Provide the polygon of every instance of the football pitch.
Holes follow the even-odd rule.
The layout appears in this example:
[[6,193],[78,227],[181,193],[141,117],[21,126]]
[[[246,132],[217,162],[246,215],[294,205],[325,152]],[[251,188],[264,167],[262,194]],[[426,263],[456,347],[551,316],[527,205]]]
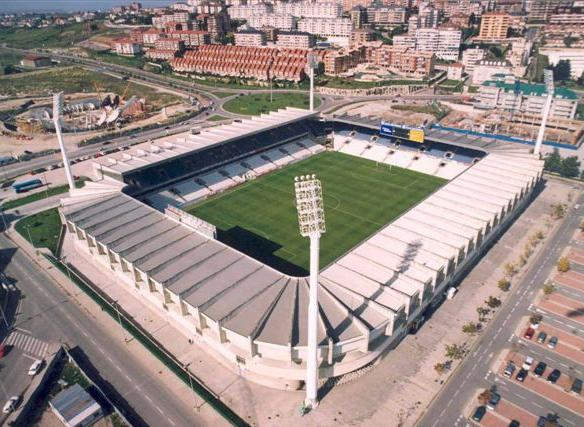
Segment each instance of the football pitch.
[[190,208],[188,212],[217,226],[219,240],[287,274],[296,275],[307,275],[309,266],[309,240],[300,236],[298,228],[294,189],[294,176],[315,173],[322,182],[327,230],[320,241],[320,260],[321,268],[330,263],[443,185],[447,180],[409,170],[377,163],[369,160],[337,152],[324,152],[240,185]]

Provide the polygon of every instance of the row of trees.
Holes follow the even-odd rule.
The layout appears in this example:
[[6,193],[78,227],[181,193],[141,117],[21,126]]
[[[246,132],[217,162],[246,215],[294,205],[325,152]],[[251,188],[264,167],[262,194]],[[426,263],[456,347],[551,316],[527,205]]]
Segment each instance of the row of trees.
[[555,148],[552,154],[548,155],[545,159],[544,165],[544,169],[549,172],[558,173],[560,176],[570,178],[580,177],[580,179],[584,179],[584,170],[580,172],[580,162],[576,156],[573,156],[562,158],[557,148]]

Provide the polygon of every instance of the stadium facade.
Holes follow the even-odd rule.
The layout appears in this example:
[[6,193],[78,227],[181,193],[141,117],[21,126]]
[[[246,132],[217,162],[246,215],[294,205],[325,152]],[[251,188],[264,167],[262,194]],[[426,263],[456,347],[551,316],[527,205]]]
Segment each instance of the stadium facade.
[[429,132],[434,143],[397,145],[366,124],[360,124],[349,117],[333,118],[326,122],[306,110],[288,109],[251,119],[152,142],[147,149],[131,149],[112,159],[100,159],[95,165],[96,176],[102,180],[74,191],[61,202],[61,217],[69,236],[105,270],[115,275],[120,286],[160,311],[187,336],[197,342],[229,367],[256,382],[283,389],[301,389],[305,376],[307,341],[308,279],[288,276],[214,239],[212,226],[178,209],[257,176],[322,151],[324,133],[331,130],[332,148],[386,164],[413,169],[450,179],[443,187],[321,270],[319,285],[319,344],[320,378],[336,377],[367,367],[395,345],[432,309],[444,299],[445,290],[458,281],[530,202],[542,178],[543,164],[524,149],[483,139],[468,138],[449,144],[454,138],[446,130]]

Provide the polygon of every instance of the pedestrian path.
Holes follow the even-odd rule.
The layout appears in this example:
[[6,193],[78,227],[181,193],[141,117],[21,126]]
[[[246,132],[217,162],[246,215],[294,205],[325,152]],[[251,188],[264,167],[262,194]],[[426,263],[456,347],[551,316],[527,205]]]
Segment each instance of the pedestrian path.
[[11,345],[20,349],[26,353],[36,357],[44,358],[48,355],[49,345],[50,344],[24,333],[13,331],[8,337],[5,342],[5,344]]

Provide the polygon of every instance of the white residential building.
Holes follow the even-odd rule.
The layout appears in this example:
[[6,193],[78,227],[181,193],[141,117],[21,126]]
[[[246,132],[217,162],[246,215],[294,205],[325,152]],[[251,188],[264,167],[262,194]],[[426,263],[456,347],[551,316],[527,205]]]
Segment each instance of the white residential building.
[[461,30],[445,28],[421,28],[416,31],[416,50],[426,51],[434,53],[437,58],[445,60],[458,60],[462,35]]
[[479,63],[480,61],[484,59],[485,55],[485,50],[478,47],[475,48],[464,50],[462,54],[462,62],[465,68],[466,72],[470,75],[473,73],[475,65]]
[[298,49],[309,49],[315,45],[315,39],[314,35],[308,33],[296,32],[279,32],[277,35],[277,39],[276,44],[278,47]]
[[227,10],[230,19],[235,20],[249,20],[249,18],[255,15],[262,15],[272,13],[273,10],[272,5],[261,3],[260,4],[242,5],[231,6]]
[[303,18],[298,23],[298,30],[302,32],[318,35],[325,37],[349,37],[353,29],[353,24],[351,20],[347,18]]
[[293,16],[288,14],[280,14],[268,13],[266,14],[262,14],[254,15],[249,17],[248,22],[249,26],[259,29],[263,27],[271,27],[276,28],[280,30],[289,31],[293,29],[295,24]]
[[235,45],[238,46],[249,46],[258,47],[266,44],[266,36],[264,32],[253,30],[245,30],[234,33]]
[[274,9],[274,12],[280,14],[289,14],[296,17],[313,18],[337,18],[342,16],[342,6],[340,3],[328,2],[317,3],[305,2],[290,2],[288,3],[277,3]]
[[497,61],[483,60],[475,64],[472,74],[472,83],[476,85],[492,79],[497,75],[511,75],[513,71],[513,68],[509,62],[505,61]]
[[564,47],[560,48],[547,48],[543,47],[539,49],[539,53],[548,57],[550,64],[555,66],[560,60],[569,60],[571,67],[571,76],[575,79],[580,77],[584,71],[584,49],[580,48],[568,48]]
[[400,35],[396,36],[393,37],[393,45],[395,46],[404,47],[408,48],[415,49],[416,45],[416,35],[405,34],[404,35]]

